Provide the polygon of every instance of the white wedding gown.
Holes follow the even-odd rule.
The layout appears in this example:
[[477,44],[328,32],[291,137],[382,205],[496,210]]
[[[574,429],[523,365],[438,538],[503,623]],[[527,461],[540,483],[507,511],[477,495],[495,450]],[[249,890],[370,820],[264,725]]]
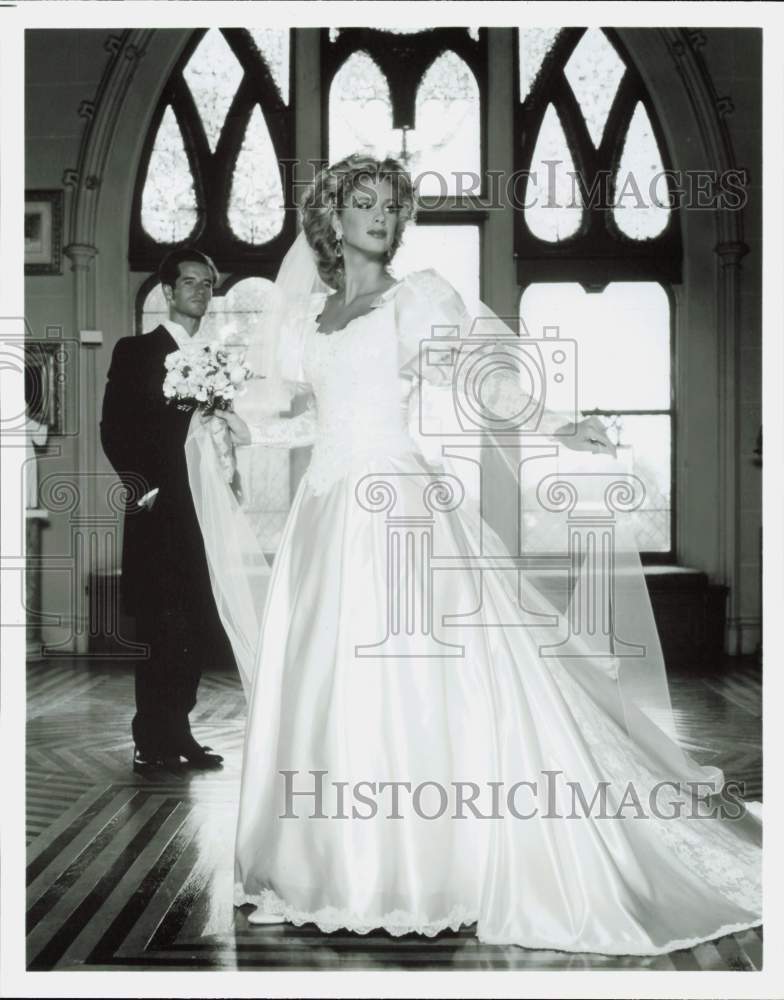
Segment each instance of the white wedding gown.
[[[482,539],[468,498],[453,507],[445,496],[426,493],[439,473],[424,458],[407,428],[411,382],[399,376],[433,322],[449,319],[451,287],[433,271],[412,274],[379,297],[370,312],[330,335],[317,332],[317,316],[325,301],[316,295],[304,338],[303,377],[316,403],[296,418],[260,420],[252,429],[254,443],[286,448],[314,443],[311,462],[293,501],[270,579],[249,706],[237,836],[235,904],[250,902],[295,924],[312,922],[322,929],[426,934],[473,923],[481,941],[543,949],[633,955],[656,955],[761,923],[759,821],[747,811],[741,820],[641,815],[632,806],[613,817],[630,780],[642,802],[662,775],[654,760],[628,732],[606,691],[614,687],[605,663],[582,662],[579,670],[539,653],[542,634],[520,625],[515,574],[484,572],[482,587],[463,557],[504,548],[484,524]],[[566,780],[579,784],[588,802],[602,781],[609,782],[610,816],[576,808]],[[421,572],[426,522],[432,524],[432,553],[455,564],[429,578]],[[527,582],[523,602],[528,609],[553,612],[553,607]],[[460,781],[479,786],[473,809],[456,801]],[[483,628],[443,619],[475,611],[481,599]],[[673,812],[683,797],[674,790],[659,797],[663,816]],[[397,805],[386,782],[400,782]],[[410,569],[392,579],[390,567]]]

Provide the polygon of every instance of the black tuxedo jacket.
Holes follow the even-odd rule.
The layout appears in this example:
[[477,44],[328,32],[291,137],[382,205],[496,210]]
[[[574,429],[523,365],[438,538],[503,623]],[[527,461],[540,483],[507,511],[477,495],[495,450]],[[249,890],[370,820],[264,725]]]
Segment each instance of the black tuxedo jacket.
[[[115,345],[103,402],[100,436],[105,453],[128,491],[122,553],[122,592],[125,609],[136,615],[145,611],[182,610],[217,620],[202,537],[190,492],[184,446],[194,407],[165,399],[162,388],[165,375],[164,358],[178,346],[166,328],[161,325],[149,334],[121,338]],[[151,509],[139,508],[137,502],[145,492],[157,487],[159,492]]]

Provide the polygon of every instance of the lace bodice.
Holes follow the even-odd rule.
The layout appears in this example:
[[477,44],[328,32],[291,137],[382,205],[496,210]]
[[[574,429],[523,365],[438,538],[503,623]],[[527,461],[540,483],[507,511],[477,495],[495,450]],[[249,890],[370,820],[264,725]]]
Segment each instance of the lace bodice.
[[[306,482],[315,493],[323,493],[355,465],[374,456],[392,456],[420,449],[410,430],[421,379],[448,390],[453,370],[448,363],[420,367],[420,344],[434,334],[464,337],[472,319],[458,293],[433,269],[410,274],[376,298],[369,312],[350,321],[343,329],[327,334],[318,332],[318,317],[323,308],[326,295],[313,296],[302,347],[300,392],[309,398],[305,411],[291,418],[269,418],[251,426],[252,444],[292,448],[314,445]],[[497,416],[519,413],[527,404],[520,382],[503,368],[494,374],[490,388],[485,387],[483,398]],[[552,430],[564,424],[563,414],[548,414]],[[511,333],[503,326],[506,338]]]

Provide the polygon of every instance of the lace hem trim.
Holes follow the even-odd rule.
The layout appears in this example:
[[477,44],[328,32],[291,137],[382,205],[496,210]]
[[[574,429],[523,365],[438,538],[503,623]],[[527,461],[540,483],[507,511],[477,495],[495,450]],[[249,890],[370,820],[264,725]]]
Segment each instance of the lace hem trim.
[[[331,906],[309,913],[287,905],[274,891],[265,889],[258,895],[246,893],[238,882],[235,886],[234,905],[238,907],[247,904],[255,905],[264,913],[283,917],[286,921],[298,926],[308,923],[314,924],[325,934],[341,929],[360,934],[367,934],[375,930],[383,930],[394,936],[402,936],[414,932],[431,938],[448,929],[457,932],[464,926],[476,924],[479,915],[462,906],[456,905],[444,919],[423,923],[415,921],[412,914],[402,910],[392,911],[377,921],[369,924],[355,915]],[[662,946],[631,951],[621,948],[601,949],[584,947],[568,948],[541,942],[523,943],[511,937],[493,937],[477,932],[477,938],[482,943],[502,946],[513,945],[535,950],[562,951],[571,954],[589,954],[650,957],[691,948],[700,944],[763,925],[762,918],[751,921],[724,925],[713,932],[692,938],[676,939]]]
[[477,935],[479,942],[503,946],[514,945],[535,950],[561,951],[571,954],[595,954],[613,956],[625,956],[652,957],[692,948],[707,942],[716,940],[725,936],[758,927],[763,924],[762,918],[751,921],[724,925],[716,930],[707,934],[691,938],[676,939],[663,946],[631,951],[618,948],[600,950],[595,948],[578,948],[572,949],[539,943],[524,945],[512,938]]
[[258,895],[246,893],[238,882],[234,894],[234,906],[240,906],[249,903],[257,906],[261,912],[282,917],[288,922],[298,926],[313,922],[324,934],[343,929],[360,934],[367,934],[375,930],[382,929],[394,936],[401,936],[412,933],[433,937],[447,929],[457,932],[462,926],[477,923],[477,914],[460,905],[454,906],[447,916],[439,920],[422,923],[416,920],[413,914],[402,910],[391,911],[376,921],[369,923],[352,913],[330,906],[325,907],[312,913],[305,912],[288,905],[273,890],[265,889]]

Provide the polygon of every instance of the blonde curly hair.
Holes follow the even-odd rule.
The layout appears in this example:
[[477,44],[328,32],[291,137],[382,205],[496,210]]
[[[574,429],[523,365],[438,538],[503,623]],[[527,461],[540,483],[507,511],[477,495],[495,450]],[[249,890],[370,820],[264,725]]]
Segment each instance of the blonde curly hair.
[[410,175],[399,161],[389,156],[381,160],[366,154],[356,153],[320,171],[301,201],[300,211],[303,228],[309,244],[315,253],[320,277],[330,287],[339,291],[344,282],[344,262],[338,251],[338,243],[332,223],[333,213],[340,212],[347,203],[349,194],[358,188],[362,181],[378,181],[390,179],[399,208],[398,221],[393,242],[387,254],[387,262],[391,261],[401,243],[406,224],[415,217],[414,191]]

